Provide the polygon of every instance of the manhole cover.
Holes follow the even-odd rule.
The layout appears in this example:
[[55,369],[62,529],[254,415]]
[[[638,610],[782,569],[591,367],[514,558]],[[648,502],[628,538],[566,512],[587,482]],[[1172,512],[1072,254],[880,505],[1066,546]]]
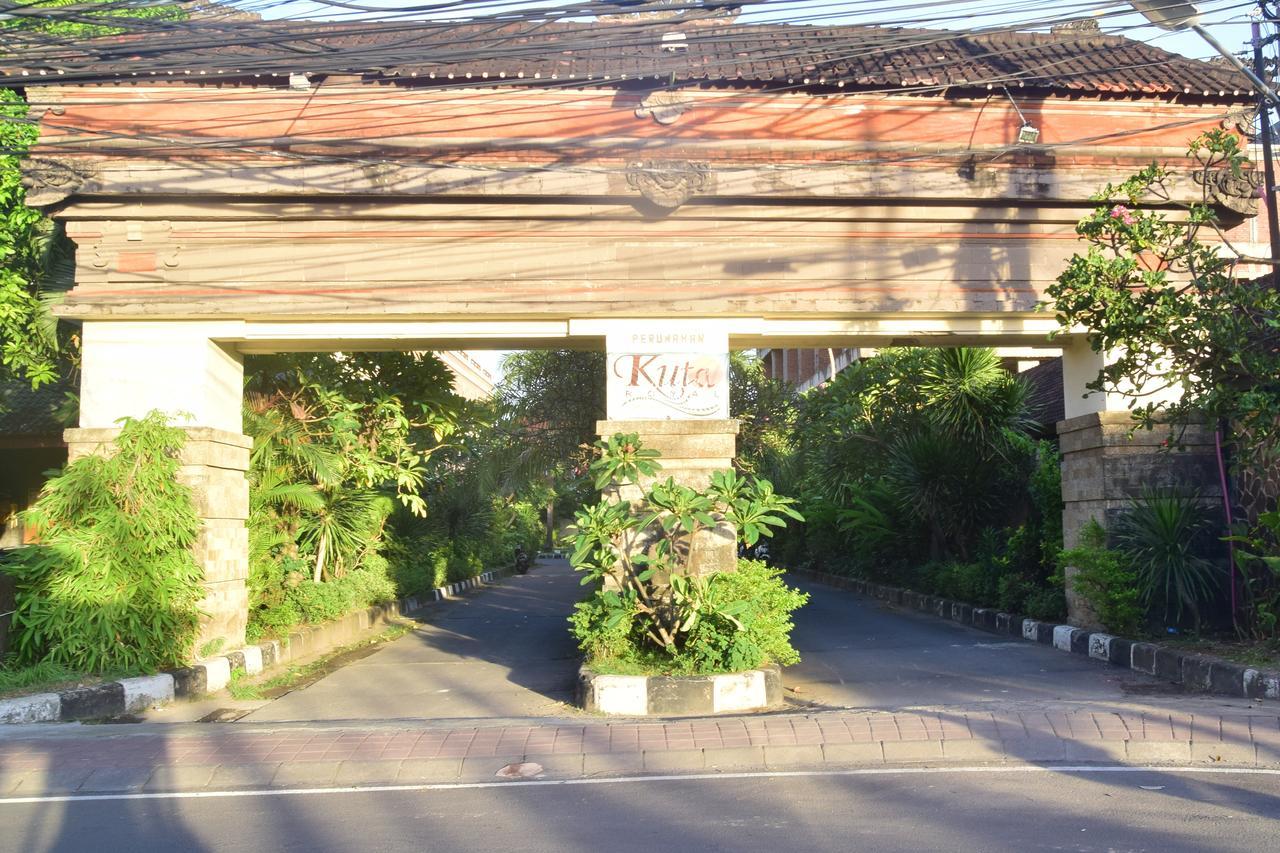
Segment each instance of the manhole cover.
[[508,779],[521,779],[536,778],[542,775],[543,767],[539,764],[531,762],[507,764],[495,773],[496,778]]

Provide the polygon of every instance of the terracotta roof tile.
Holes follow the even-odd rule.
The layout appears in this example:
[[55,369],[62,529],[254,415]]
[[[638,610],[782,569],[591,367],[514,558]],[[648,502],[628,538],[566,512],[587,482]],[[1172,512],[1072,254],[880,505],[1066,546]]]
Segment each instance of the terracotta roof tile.
[[[1079,92],[1224,94],[1237,98],[1250,90],[1249,81],[1228,67],[1187,58],[1121,37],[1079,32],[966,34],[950,31],[850,26],[832,27],[777,25],[680,26],[669,24],[542,23],[494,24],[385,23],[311,24],[263,22],[208,26],[169,40],[155,35],[118,37],[83,43],[79,53],[0,60],[0,72],[29,86],[43,77],[51,82],[195,74],[222,78],[303,71],[315,74],[359,74],[386,79],[502,81],[573,83],[642,78],[689,83],[925,89],[1012,86]],[[682,30],[687,48],[663,49],[662,34]]]

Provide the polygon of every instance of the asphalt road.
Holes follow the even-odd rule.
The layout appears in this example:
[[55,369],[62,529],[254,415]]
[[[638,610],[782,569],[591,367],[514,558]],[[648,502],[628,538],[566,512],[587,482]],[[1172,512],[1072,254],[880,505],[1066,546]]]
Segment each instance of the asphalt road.
[[[489,719],[570,715],[578,657],[565,620],[583,589],[565,560],[541,560],[533,571],[436,607],[415,631],[311,685],[258,708],[243,719],[250,722],[416,719]],[[1170,691],[1156,679],[1014,638],[997,636],[896,608],[822,585],[798,582],[812,596],[809,604],[796,613],[794,640],[804,659],[784,674],[788,697],[797,707],[893,709],[925,706],[976,707],[1063,701],[1141,703]]]
[[568,632],[567,616],[582,593],[580,578],[564,560],[542,560],[528,575],[507,577],[494,587],[481,589],[433,607],[423,623],[410,633],[305,688],[290,693],[244,717],[249,722],[402,719],[458,719],[563,715],[573,698],[579,654]]
[[1117,702],[1170,693],[1169,686],[1153,678],[1017,638],[992,634],[816,584],[792,580],[792,584],[810,593],[810,602],[796,613],[793,643],[802,655],[801,663],[785,670],[784,681],[790,698],[821,707],[853,707],[883,709],[938,705],[969,707],[1064,700],[1074,702]]
[[578,784],[490,785],[458,789],[284,795],[30,803],[0,803],[0,853],[92,850],[98,853],[161,851],[477,851],[556,851],[740,851],[744,853],[790,851],[1147,851],[1154,853],[1275,850],[1280,831],[1280,776],[1231,773],[1004,771],[988,772],[922,771],[845,775],[797,775],[687,779],[653,778]]

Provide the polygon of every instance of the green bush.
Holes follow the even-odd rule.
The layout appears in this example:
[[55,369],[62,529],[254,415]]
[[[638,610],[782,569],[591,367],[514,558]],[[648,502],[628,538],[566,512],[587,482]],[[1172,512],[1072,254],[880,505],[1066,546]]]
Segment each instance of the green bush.
[[[283,637],[300,624],[316,624],[340,618],[356,610],[394,599],[396,595],[396,586],[388,575],[389,563],[378,554],[368,554],[360,568],[350,571],[342,576],[318,583],[306,576],[305,572],[290,571],[279,600],[269,605],[262,605],[251,610],[246,635],[252,642],[267,637]],[[306,565],[302,560],[285,560],[286,568]]]
[[616,608],[609,608],[602,595],[593,595],[577,603],[569,618],[571,634],[577,639],[579,648],[589,662],[614,661],[634,662],[638,648],[633,636],[636,627],[633,613],[616,614]]
[[1034,619],[1046,621],[1059,621],[1067,616],[1067,606],[1064,588],[1060,583],[1049,587],[1038,588],[1028,594],[1018,612]]
[[1074,568],[1073,587],[1086,601],[1108,631],[1125,636],[1134,636],[1141,626],[1144,610],[1140,603],[1140,592],[1138,586],[1138,573],[1126,555],[1119,551],[1108,549],[1106,532],[1094,519],[1081,530],[1080,546],[1062,552],[1059,559],[1060,566],[1065,573],[1068,566]]
[[202,573],[191,552],[201,525],[190,490],[178,482],[179,455],[186,437],[181,429],[171,426],[162,414],[154,412],[139,420],[125,418],[112,456],[83,456],[47,482],[37,502],[23,517],[41,542],[23,548],[5,568],[17,581],[12,625],[13,647],[20,664],[48,661],[86,672],[152,671],[183,663],[189,658],[199,625]]
[[1142,495],[1133,500],[1116,528],[1115,540],[1118,548],[1126,554],[1137,570],[1142,603],[1149,609],[1158,609],[1167,624],[1180,624],[1186,612],[1191,614],[1193,626],[1198,630],[1201,622],[1201,608],[1212,601],[1219,588],[1219,568],[1208,556],[1210,546],[1216,542],[1214,522],[1199,497],[1161,490],[1146,490]]
[[485,566],[478,553],[476,545],[472,542],[463,540],[451,543],[447,564],[447,580],[451,583],[461,581],[475,577],[483,573]]
[[808,595],[786,586],[781,579],[781,570],[756,560],[739,560],[737,572],[717,574],[710,586],[715,610],[723,611],[734,603],[743,602],[748,606],[737,615],[741,629],[724,619],[713,616],[702,620],[691,632],[685,647],[677,657],[678,664],[691,672],[734,672],[756,668],[768,662],[783,666],[798,663],[800,658],[789,639],[794,626],[790,614],[808,601]]
[[[809,596],[784,585],[780,570],[756,560],[739,560],[737,572],[716,573],[708,577],[709,603],[705,615],[689,632],[685,642],[670,655],[656,653],[644,639],[639,621],[628,617],[610,619],[614,611],[595,595],[578,604],[570,618],[571,630],[590,664],[606,670],[640,671],[649,670],[672,674],[697,674],[739,672],[772,663],[784,666],[799,662],[799,655],[789,641],[794,626],[790,614],[808,601]],[[737,623],[719,614],[733,613]]]
[[251,610],[246,630],[246,639],[252,643],[267,638],[277,638],[287,636],[292,629],[304,621],[302,612],[296,603],[290,598],[286,598],[280,602],[269,607],[262,607]]

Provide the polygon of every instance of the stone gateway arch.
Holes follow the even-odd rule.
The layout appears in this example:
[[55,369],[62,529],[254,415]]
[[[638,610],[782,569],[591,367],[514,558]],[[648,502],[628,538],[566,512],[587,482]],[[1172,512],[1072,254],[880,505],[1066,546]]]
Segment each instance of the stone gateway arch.
[[[241,433],[242,355],[292,350],[597,347],[612,353],[608,430],[638,431],[691,479],[729,464],[735,444],[720,367],[732,348],[975,344],[1063,349],[1065,354],[1064,491],[1068,533],[1122,500],[1144,453],[1123,439],[1123,403],[1083,392],[1102,360],[1078,337],[1048,338],[1057,324],[1035,306],[1078,245],[1073,230],[1097,189],[1155,160],[1185,163],[1187,140],[1206,130],[1248,124],[1249,83],[1230,70],[1087,30],[969,36],[923,31],[759,25],[579,23],[345,27],[245,22],[242,33],[168,51],[162,39],[116,38],[91,61],[70,58],[4,68],[4,85],[23,85],[40,123],[40,140],[24,165],[30,200],[61,222],[76,248],[75,282],[58,312],[82,327],[83,363],[80,426],[65,435],[73,455],[93,451],[112,436],[117,419],[158,409],[191,413],[183,476],[195,486],[206,525],[198,547],[208,586],[206,638],[244,640],[248,439]],[[1214,197],[1248,244],[1252,192],[1223,181]],[[288,54],[263,47],[264,37],[317,49]],[[1201,186],[1187,183],[1172,202],[1201,198]]]

